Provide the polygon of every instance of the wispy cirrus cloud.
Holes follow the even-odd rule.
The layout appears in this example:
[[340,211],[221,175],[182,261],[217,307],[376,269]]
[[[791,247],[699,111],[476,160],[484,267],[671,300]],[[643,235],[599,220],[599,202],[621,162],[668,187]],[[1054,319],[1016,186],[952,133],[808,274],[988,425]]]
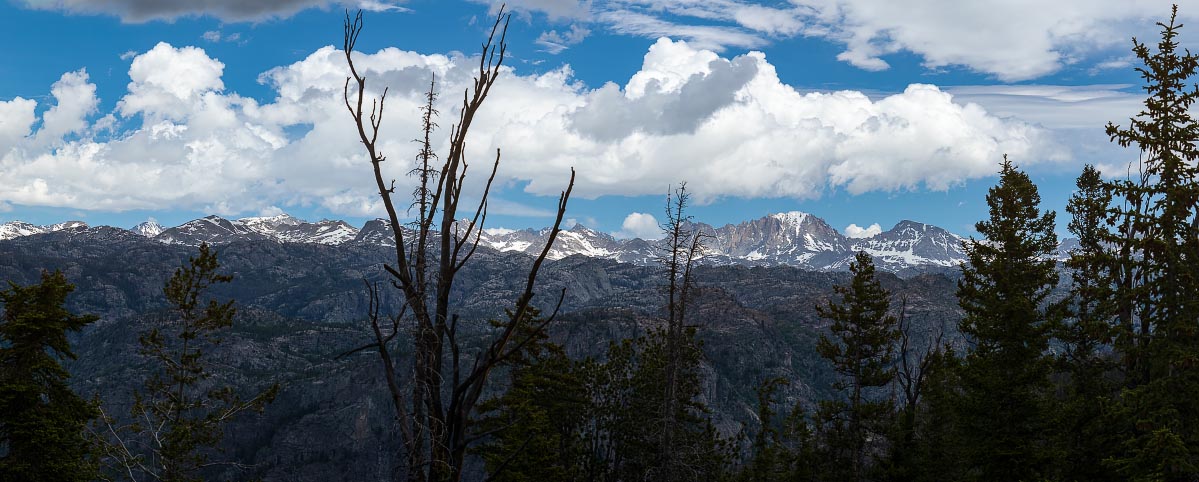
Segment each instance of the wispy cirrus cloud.
[[[521,16],[542,15],[550,24],[570,27],[547,29],[537,43],[553,54],[581,40],[587,29],[655,39],[662,36],[685,40],[696,46],[716,51],[760,48],[784,39],[800,37],[818,38],[843,47],[837,58],[865,70],[888,70],[888,57],[904,51],[920,57],[927,69],[962,68],[992,76],[1004,82],[1032,80],[1077,65],[1094,72],[1126,65],[1129,37],[1154,38],[1155,22],[1166,17],[1174,0],[1055,0],[1002,0],[990,2],[965,2],[958,0],[930,0],[919,2],[881,2],[877,0],[791,0],[787,2],[759,0],[470,0],[489,5],[493,13],[503,4]],[[28,8],[76,13],[114,15],[127,22],[167,21],[187,16],[210,16],[231,22],[284,18],[309,8],[347,7],[378,11],[407,10],[402,0],[16,0]],[[1180,12],[1182,24],[1199,19],[1199,9],[1185,4]]]
[[373,11],[406,10],[401,0],[169,0],[17,0],[28,8],[83,14],[96,14],[117,16],[126,22],[137,23],[158,20],[170,20],[191,16],[210,16],[227,21],[256,21],[274,18],[285,18],[305,9],[330,7],[336,5]]
[[568,30],[563,30],[561,33],[556,30],[552,30],[544,32],[535,40],[535,43],[542,46],[549,54],[558,54],[572,46],[579,43],[590,34],[590,30],[578,24],[572,24]]
[[[727,48],[758,48],[783,39],[799,37],[819,38],[843,47],[837,58],[865,70],[885,70],[891,66],[886,57],[901,52],[916,54],[929,69],[956,67],[987,74],[1005,82],[1035,79],[1081,63],[1095,69],[1124,67],[1130,37],[1154,38],[1155,22],[1168,17],[1172,0],[1146,0],[1140,3],[1123,0],[1004,0],[992,2],[964,2],[957,0],[934,0],[919,2],[882,2],[875,0],[792,0],[787,3],[747,0],[611,0],[590,2],[537,0],[511,5],[521,12],[544,12],[551,18],[590,23],[611,32],[653,38],[667,36],[720,52]],[[1199,17],[1199,9],[1183,6],[1180,21],[1187,24]],[[498,6],[504,0],[474,0]]]

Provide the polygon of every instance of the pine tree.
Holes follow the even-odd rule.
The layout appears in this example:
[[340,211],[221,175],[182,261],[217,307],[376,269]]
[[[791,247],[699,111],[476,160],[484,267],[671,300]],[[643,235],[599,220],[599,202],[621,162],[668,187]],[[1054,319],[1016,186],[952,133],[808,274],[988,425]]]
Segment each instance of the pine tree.
[[67,337],[67,332],[77,332],[98,318],[90,315],[76,315],[64,308],[66,297],[75,289],[60,271],[42,273],[39,285],[20,286],[10,282],[8,290],[0,291],[4,312],[0,327],[0,481],[86,481],[95,477],[95,467],[90,457],[90,445],[85,435],[86,424],[97,415],[97,410],[67,387],[68,372],[60,364],[61,359],[75,359]]
[[1055,431],[1058,461],[1055,465],[1057,477],[1063,480],[1110,480],[1113,474],[1101,465],[1115,442],[1110,423],[1104,419],[1105,407],[1115,394],[1115,388],[1108,378],[1115,367],[1107,351],[1114,333],[1111,323],[1113,307],[1112,301],[1114,283],[1107,217],[1107,210],[1112,198],[1095,166],[1087,165],[1076,181],[1077,190],[1070,199],[1066,209],[1072,216],[1067,229],[1078,239],[1078,245],[1065,263],[1071,274],[1070,319],[1060,325],[1054,337],[1062,343],[1063,349],[1056,361],[1057,369],[1064,378]]
[[973,476],[979,480],[1035,480],[1046,473],[1050,459],[1047,449],[1047,423],[1050,359],[1046,353],[1051,331],[1060,317],[1059,309],[1045,300],[1058,280],[1052,255],[1057,246],[1054,212],[1039,212],[1040,197],[1036,187],[1025,173],[1018,170],[1005,156],[998,185],[990,189],[986,198],[990,213],[989,219],[976,224],[977,231],[985,237],[985,241],[972,239],[965,245],[968,257],[958,288],[959,303],[965,314],[958,327],[974,348],[964,357],[960,371],[959,441],[964,448],[965,462],[973,468]]
[[1125,361],[1126,385],[1116,417],[1127,422],[1122,454],[1109,460],[1124,478],[1142,480],[1193,480],[1199,477],[1199,398],[1193,395],[1199,392],[1199,178],[1199,125],[1189,113],[1199,96],[1199,87],[1188,83],[1199,68],[1199,56],[1179,49],[1176,5],[1168,23],[1158,23],[1162,30],[1156,53],[1133,38],[1133,52],[1145,66],[1137,69],[1146,83],[1145,109],[1125,127],[1108,123],[1107,134],[1122,147],[1137,147],[1141,153],[1138,176],[1107,184],[1115,202],[1110,221],[1120,227],[1116,241],[1124,248],[1113,265],[1122,269],[1115,296],[1120,305],[1116,347]]
[[475,451],[483,458],[490,480],[503,481],[582,480],[588,462],[583,433],[589,402],[578,364],[567,357],[561,346],[548,341],[548,336],[541,330],[537,333],[529,333],[545,321],[538,319],[538,310],[532,310],[519,333],[532,335],[529,342],[509,361],[511,384],[503,394],[482,404],[480,410],[489,415],[478,422],[480,432],[490,435],[491,439]]
[[201,244],[198,255],[176,271],[164,286],[163,292],[171,309],[160,325],[139,336],[141,354],[150,360],[154,370],[141,392],[136,392],[131,414],[134,424],[127,428],[133,433],[125,435],[114,429],[109,432],[129,440],[109,440],[106,445],[112,459],[125,473],[137,473],[149,479],[171,482],[201,482],[204,467],[213,463],[211,457],[219,448],[225,427],[232,417],[246,411],[260,411],[273,400],[280,387],[274,384],[245,401],[235,387],[214,382],[211,352],[221,341],[221,333],[232,325],[236,311],[232,301],[220,302],[209,298],[209,290],[217,284],[231,282],[232,276],[218,273],[219,266],[217,255],[205,244]]
[[777,390],[788,383],[785,379],[777,378],[765,382],[757,388],[758,404],[757,417],[761,425],[751,444],[749,457],[736,480],[747,482],[790,481],[814,480],[819,466],[815,440],[802,407],[797,402],[787,415],[780,420],[774,408],[778,402],[775,397]]
[[871,255],[859,251],[850,267],[852,279],[848,286],[838,286],[833,289],[842,299],[816,308],[820,316],[831,320],[833,339],[822,335],[816,348],[820,355],[829,360],[841,378],[834,387],[846,391],[847,401],[832,401],[822,404],[822,421],[831,425],[830,436],[826,441],[832,453],[849,472],[842,476],[855,481],[863,480],[871,455],[885,434],[885,427],[891,415],[892,401],[872,396],[872,392],[890,384],[895,379],[894,346],[899,337],[896,318],[888,314],[890,305],[889,294],[877,280]]
[[[619,350],[615,353],[631,356],[631,360],[610,359],[609,363],[627,367],[627,380],[614,380],[618,387],[624,386],[623,406],[614,407],[618,466],[617,480],[700,481],[720,477],[728,461],[728,448],[708,419],[710,409],[699,399],[703,386],[700,364],[703,356],[702,349],[695,337],[695,329],[688,327],[684,332],[686,342],[672,347],[665,329],[657,329],[631,342],[631,349]],[[673,426],[669,445],[663,444],[662,432],[664,419],[661,407],[670,405],[674,410],[669,421]],[[674,368],[674,403],[665,399],[667,392],[662,385]]]
[[687,323],[695,292],[693,269],[704,250],[704,234],[695,231],[686,212],[690,199],[684,182],[666,198],[666,221],[662,226],[665,237],[664,249],[659,259],[666,278],[665,287],[666,301],[664,323],[636,341],[635,369],[631,372],[631,413],[651,416],[647,423],[633,429],[641,433],[627,432],[633,447],[642,447],[625,459],[633,473],[661,481],[694,481],[712,477],[724,469],[724,446],[707,417],[708,408],[699,399],[703,383],[700,367],[703,357],[702,346],[697,337],[697,325]]
[[659,457],[653,468],[668,478],[687,470],[690,463],[683,458],[686,424],[693,418],[694,399],[698,394],[698,367],[702,354],[695,336],[695,326],[687,324],[687,314],[693,291],[692,267],[704,248],[702,235],[689,227],[691,217],[684,214],[690,199],[684,182],[666,200],[667,221],[662,226],[666,241],[665,251],[659,259],[668,280],[665,287],[667,296],[665,326],[651,333],[642,360],[649,362],[642,367],[653,371],[661,364],[660,382],[663,391],[657,411],[660,418],[653,426],[658,428],[657,453]]
[[1113,282],[1111,275],[1111,253],[1107,243],[1112,234],[1107,228],[1107,210],[1112,198],[1096,167],[1087,165],[1076,181],[1077,190],[1070,199],[1066,208],[1072,217],[1067,229],[1078,239],[1078,247],[1071,252],[1065,266],[1070,269],[1072,282],[1071,295],[1074,323],[1063,324],[1055,337],[1066,343],[1066,355],[1071,369],[1085,371],[1074,375],[1087,375],[1079,382],[1088,383],[1108,367],[1102,365],[1098,352],[1113,336],[1110,323]]

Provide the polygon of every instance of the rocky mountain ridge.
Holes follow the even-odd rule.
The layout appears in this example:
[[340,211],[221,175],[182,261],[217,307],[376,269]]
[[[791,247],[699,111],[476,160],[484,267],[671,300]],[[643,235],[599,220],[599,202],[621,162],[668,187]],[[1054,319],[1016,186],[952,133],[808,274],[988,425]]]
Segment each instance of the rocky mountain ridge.
[[[954,269],[966,259],[961,243],[966,239],[939,227],[910,220],[901,221],[889,230],[870,237],[854,238],[846,236],[815,215],[794,211],[718,227],[695,222],[688,227],[707,236],[704,263],[712,265],[790,266],[819,271],[845,271],[855,252],[863,250],[873,255],[880,269],[905,276]],[[193,220],[172,228],[164,228],[152,220],[133,227],[129,231],[165,244],[196,246],[203,242],[216,245],[255,240],[335,246],[351,244],[394,246],[395,241],[387,219],[368,220],[361,229],[339,220],[306,221],[281,213],[275,216],[228,219],[215,215]],[[555,260],[577,255],[640,265],[652,264],[661,251],[660,240],[622,239],[578,224],[561,232],[548,257]],[[488,229],[478,234],[480,245],[501,252],[513,252],[536,255],[544,248],[549,229]],[[14,221],[0,225],[0,240],[65,230],[88,231],[88,225],[77,220],[45,227]],[[1064,253],[1071,240],[1064,240]]]
[[[206,480],[317,481],[336,480],[391,480],[400,447],[386,388],[380,384],[378,356],[367,351],[339,357],[371,338],[365,319],[371,302],[362,281],[380,281],[380,312],[397,314],[403,304],[402,292],[388,287],[382,265],[395,255],[390,248],[360,240],[337,245],[279,242],[240,230],[247,224],[210,220],[211,230],[232,229],[251,239],[218,246],[221,272],[233,275],[233,282],[213,287],[216,300],[235,299],[240,313],[224,342],[212,353],[219,379],[252,392],[277,381],[284,389],[262,415],[240,419],[227,432],[228,459],[245,462],[247,470],[211,474]],[[704,401],[713,409],[714,424],[730,437],[754,422],[755,388],[764,380],[782,378],[793,381],[779,395],[812,407],[815,400],[829,399],[834,375],[814,349],[827,324],[814,309],[850,278],[846,272],[814,272],[790,266],[712,265],[696,267],[695,303],[690,311],[704,345]],[[60,269],[77,288],[68,299],[68,309],[101,317],[71,341],[78,358],[67,363],[76,393],[101,396],[111,414],[128,414],[133,391],[147,376],[136,338],[162,321],[164,281],[196,251],[191,245],[168,243],[113,227],[80,227],[0,241],[0,278],[24,285],[36,282],[44,269]],[[549,335],[575,359],[603,356],[609,344],[660,326],[662,269],[655,266],[578,255],[545,262],[537,281],[535,306],[552,309],[565,289],[560,315]],[[481,249],[459,275],[451,296],[467,343],[482,342],[491,325],[522,291],[532,259],[521,252]],[[904,299],[920,340],[954,327],[959,316],[952,275],[932,274],[903,277],[880,273],[883,285]],[[601,239],[579,226],[561,237],[563,250],[576,241]]]

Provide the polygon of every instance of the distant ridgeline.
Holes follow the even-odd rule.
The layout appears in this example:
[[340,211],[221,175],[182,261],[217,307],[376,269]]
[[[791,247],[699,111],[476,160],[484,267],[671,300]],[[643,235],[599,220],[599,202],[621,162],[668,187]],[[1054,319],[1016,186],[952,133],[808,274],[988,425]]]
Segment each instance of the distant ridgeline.
[[[846,237],[817,216],[799,212],[788,212],[718,227],[696,222],[692,228],[709,236],[702,262],[711,265],[790,266],[819,271],[845,271],[856,252],[865,251],[873,256],[879,269],[905,276],[928,272],[943,272],[954,269],[966,259],[961,246],[962,237],[935,226],[906,220],[879,234],[863,238]],[[151,220],[133,227],[130,231],[162,243],[195,246],[203,242],[216,245],[255,240],[337,246],[355,244],[395,246],[388,220],[380,219],[369,221],[360,229],[340,220],[306,221],[282,214],[270,217],[253,217],[231,220],[211,215],[166,229]],[[660,253],[659,240],[620,239],[578,224],[560,235],[547,258],[556,259],[579,255],[641,265],[653,264]],[[541,251],[548,233],[546,229],[500,230],[483,231],[479,245],[502,252],[515,252],[533,255]],[[58,231],[67,231],[83,237],[95,232],[82,222],[74,221],[45,226],[14,221],[0,224],[0,241]],[[1058,255],[1063,261],[1076,240],[1066,239],[1059,248]]]

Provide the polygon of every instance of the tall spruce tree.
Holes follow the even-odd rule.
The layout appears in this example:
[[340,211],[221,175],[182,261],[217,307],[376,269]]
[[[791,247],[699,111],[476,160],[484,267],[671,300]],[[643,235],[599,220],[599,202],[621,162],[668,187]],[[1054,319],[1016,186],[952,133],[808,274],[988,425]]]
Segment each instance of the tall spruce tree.
[[1176,5],[1168,23],[1158,23],[1162,33],[1155,52],[1133,38],[1133,53],[1145,65],[1137,70],[1145,81],[1145,109],[1123,127],[1108,123],[1107,134],[1121,146],[1138,148],[1141,154],[1136,176],[1108,184],[1115,202],[1109,221],[1122,228],[1116,241],[1125,247],[1113,265],[1124,267],[1125,281],[1117,284],[1116,299],[1125,310],[1117,329],[1116,345],[1127,366],[1126,385],[1116,417],[1126,421],[1123,452],[1109,461],[1128,480],[1194,480],[1199,478],[1199,396],[1199,312],[1199,166],[1199,124],[1189,113],[1199,96],[1199,87],[1189,82],[1199,68],[1199,56],[1179,48]]
[[1039,212],[1040,195],[1029,177],[1004,157],[998,185],[988,191],[989,219],[976,224],[976,229],[986,240],[972,239],[966,243],[967,260],[958,288],[959,303],[966,314],[958,326],[973,348],[965,356],[959,371],[960,387],[958,439],[967,465],[973,469],[967,476],[980,480],[1037,480],[1045,474],[1051,458],[1047,448],[1047,423],[1050,359],[1046,352],[1052,329],[1059,320],[1058,310],[1045,300],[1058,281],[1052,254],[1057,247],[1054,212]]
[[829,427],[826,442],[832,455],[846,471],[840,477],[846,480],[862,481],[865,477],[871,454],[881,446],[880,441],[885,436],[887,423],[892,414],[893,401],[879,398],[877,390],[890,384],[895,379],[894,348],[899,336],[896,318],[888,314],[890,306],[889,292],[882,288],[875,275],[875,269],[871,256],[864,252],[858,252],[850,266],[852,279],[849,285],[833,288],[842,299],[837,303],[829,302],[816,308],[819,315],[832,321],[832,338],[822,335],[816,347],[821,356],[829,360],[840,377],[834,388],[845,391],[846,399],[823,403],[821,410],[824,424]]
[[0,298],[4,311],[0,324],[0,481],[86,481],[95,478],[95,466],[89,456],[90,445],[85,435],[86,424],[97,415],[96,408],[70,390],[66,382],[70,376],[60,363],[63,359],[75,359],[66,333],[78,331],[98,318],[90,315],[76,315],[64,308],[66,297],[75,289],[60,271],[42,272],[40,284],[20,286],[10,282],[8,290],[0,291]]
[[1113,472],[1103,467],[1102,461],[1111,454],[1114,437],[1111,425],[1104,417],[1105,407],[1115,394],[1109,375],[1116,368],[1108,350],[1114,332],[1112,324],[1113,298],[1112,256],[1107,212],[1111,197],[1098,170],[1093,165],[1087,165],[1076,181],[1077,190],[1070,199],[1066,209],[1072,216],[1067,229],[1078,239],[1078,246],[1072,250],[1065,264],[1071,275],[1070,318],[1060,325],[1055,335],[1063,347],[1057,358],[1057,369],[1063,376],[1055,434],[1058,460],[1055,472],[1060,480],[1111,480]]
[[1098,352],[1113,336],[1110,322],[1113,281],[1111,274],[1111,252],[1108,241],[1112,234],[1107,223],[1107,210],[1111,202],[1111,196],[1097,168],[1087,164],[1076,181],[1077,189],[1068,202],[1066,209],[1072,216],[1067,229],[1077,238],[1078,246],[1070,252],[1065,264],[1071,275],[1071,293],[1072,323],[1063,323],[1056,335],[1066,346],[1065,356],[1070,370],[1082,370],[1074,375],[1085,376],[1077,381],[1084,384],[1094,382],[1096,376],[1106,369]]

